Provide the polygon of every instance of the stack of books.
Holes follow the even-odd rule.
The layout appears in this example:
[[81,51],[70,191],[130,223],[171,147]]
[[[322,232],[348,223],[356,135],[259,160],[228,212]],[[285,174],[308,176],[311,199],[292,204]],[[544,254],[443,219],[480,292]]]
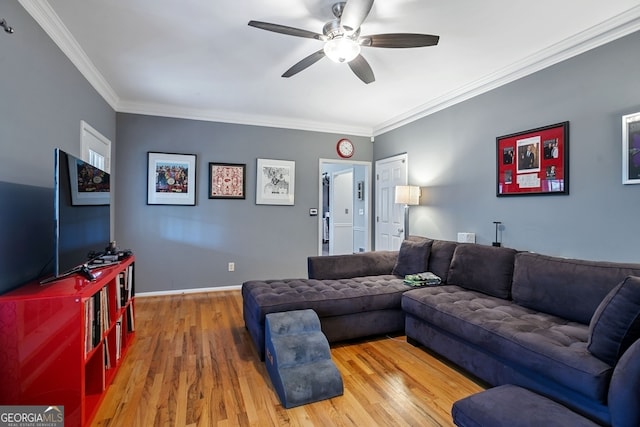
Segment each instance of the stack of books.
[[441,278],[433,273],[428,272],[406,275],[404,279],[404,283],[409,286],[415,287],[428,286],[435,286],[441,284]]

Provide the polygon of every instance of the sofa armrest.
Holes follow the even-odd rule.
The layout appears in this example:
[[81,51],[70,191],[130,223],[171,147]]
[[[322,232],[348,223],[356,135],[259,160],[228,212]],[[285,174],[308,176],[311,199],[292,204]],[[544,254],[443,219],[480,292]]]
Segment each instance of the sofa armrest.
[[612,425],[623,427],[640,426],[640,407],[637,405],[640,400],[640,340],[638,340],[628,348],[622,356],[616,365],[613,373],[608,395],[608,403],[610,410]]
[[311,279],[317,279],[321,280],[330,279],[340,279],[367,276],[391,274],[397,259],[398,251],[374,251],[361,253],[342,255],[318,256],[308,257],[308,277]]

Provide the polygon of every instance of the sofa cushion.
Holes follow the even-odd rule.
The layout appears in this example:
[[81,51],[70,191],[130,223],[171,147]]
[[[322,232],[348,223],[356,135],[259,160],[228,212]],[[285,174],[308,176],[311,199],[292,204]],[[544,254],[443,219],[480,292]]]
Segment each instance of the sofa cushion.
[[386,275],[390,275],[397,260],[398,251],[370,251],[368,252],[339,255],[309,256],[307,260],[308,275],[309,279],[317,279],[321,280],[330,279],[340,279],[364,276]]
[[500,298],[510,298],[513,268],[516,251],[513,249],[472,244],[459,244],[456,248],[451,263],[447,283],[482,292]]
[[631,344],[640,338],[640,277],[628,277],[611,291],[597,308],[591,321],[588,347],[589,351],[597,357],[613,366]]
[[452,285],[429,287],[407,291],[402,297],[402,308],[408,316],[413,316],[440,330],[467,342],[470,347],[481,349],[506,365],[547,384],[555,382],[602,403],[606,402],[609,383],[613,368],[587,351],[588,326],[520,306],[511,301]]
[[449,269],[454,252],[459,243],[456,242],[443,240],[431,239],[425,237],[412,235],[408,237],[408,240],[415,241],[423,241],[427,240],[432,242],[426,271],[431,272],[441,278],[442,283],[446,283],[447,281]]
[[453,255],[458,244],[457,242],[441,240],[433,240],[427,270],[435,274],[441,278],[443,283],[447,283],[449,269]]
[[598,427],[599,425],[562,405],[554,401],[523,388],[514,385],[508,384],[486,390],[456,401],[453,405],[451,414],[456,427],[478,427],[482,426],[501,427],[529,427],[534,426],[557,427]]
[[[608,405],[610,409],[611,419],[611,425],[616,426],[630,426],[628,427],[640,426],[640,405],[638,405],[638,390],[640,390],[640,348],[640,340],[638,340],[627,349],[618,362],[612,376],[608,398]],[[636,393],[630,393],[629,390],[636,390]]]
[[512,294],[514,301],[524,306],[588,325],[597,307],[609,292],[627,276],[640,276],[640,264],[630,264],[569,259],[531,253],[521,252],[516,255],[513,279]]
[[425,272],[427,268],[430,251],[433,241],[428,239],[421,240],[423,241],[409,240],[404,240],[402,243],[398,253],[397,261],[393,269],[392,274],[403,277],[407,275]]
[[268,313],[294,310],[304,308],[313,309],[319,317],[336,316],[360,312],[389,309],[399,309],[402,293],[410,289],[404,284],[402,279],[392,275],[379,275],[336,280],[292,279],[257,281],[249,281],[242,284],[242,295],[246,305],[253,313],[253,318],[263,320]]

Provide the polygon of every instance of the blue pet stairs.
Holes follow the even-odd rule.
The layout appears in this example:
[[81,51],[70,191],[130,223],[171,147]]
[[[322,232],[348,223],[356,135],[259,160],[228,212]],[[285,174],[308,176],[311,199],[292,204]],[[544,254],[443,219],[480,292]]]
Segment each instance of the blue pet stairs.
[[312,309],[267,314],[265,322],[265,364],[272,382],[282,404],[285,408],[289,408],[342,395],[344,390],[341,375],[331,358],[329,344],[325,336],[321,331],[319,318]]

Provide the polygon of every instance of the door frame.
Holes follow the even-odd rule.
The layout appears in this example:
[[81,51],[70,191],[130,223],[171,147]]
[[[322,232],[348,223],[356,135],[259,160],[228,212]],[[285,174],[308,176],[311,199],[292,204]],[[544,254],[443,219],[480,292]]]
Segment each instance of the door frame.
[[371,251],[372,231],[372,222],[371,218],[372,212],[372,188],[371,184],[372,180],[372,162],[368,161],[343,160],[337,159],[319,158],[318,181],[318,206],[320,207],[317,222],[318,230],[318,255],[323,255],[323,246],[322,242],[323,230],[323,219],[321,214],[323,201],[323,181],[322,173],[324,165],[334,164],[347,166],[365,166],[364,198],[365,196],[364,212],[366,228],[365,232],[366,236],[365,251]]

